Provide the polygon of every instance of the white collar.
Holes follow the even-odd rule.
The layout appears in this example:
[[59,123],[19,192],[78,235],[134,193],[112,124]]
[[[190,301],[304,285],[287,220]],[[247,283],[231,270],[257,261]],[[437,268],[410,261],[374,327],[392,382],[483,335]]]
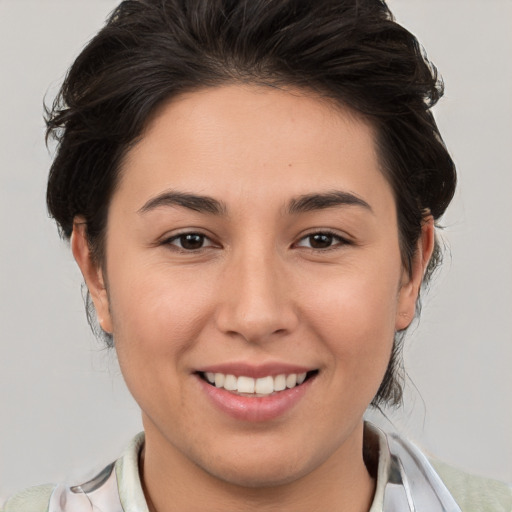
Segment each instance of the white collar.
[[[376,470],[377,484],[373,502],[369,512],[416,512],[428,510],[430,512],[462,512],[442,481],[421,451],[411,443],[394,434],[387,434],[370,423],[365,423],[365,448],[378,461]],[[138,461],[140,452],[144,444],[144,433],[139,433],[116,462],[108,466],[93,479],[79,486],[60,485],[55,488],[50,499],[48,512],[149,512],[144,496],[139,473]]]

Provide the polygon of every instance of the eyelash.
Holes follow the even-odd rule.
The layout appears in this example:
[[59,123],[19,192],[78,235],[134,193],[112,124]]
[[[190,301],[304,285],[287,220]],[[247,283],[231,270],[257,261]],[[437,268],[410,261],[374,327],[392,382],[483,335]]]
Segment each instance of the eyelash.
[[[335,232],[327,229],[322,230],[311,232],[304,236],[294,245],[300,247],[304,247],[312,251],[319,252],[324,252],[337,249],[341,246],[349,245],[352,243],[342,236]],[[326,236],[331,238],[333,243],[335,241],[337,242],[325,248],[317,248],[298,245],[303,241],[311,238],[317,236]]]
[[[216,244],[212,242],[210,238],[206,235],[200,232],[191,231],[189,232],[182,232],[164,240],[162,245],[170,245],[174,247],[177,251],[185,253],[196,253],[201,251],[209,247],[215,247]],[[201,247],[194,249],[187,249],[183,247],[183,241],[185,237],[193,237],[191,236],[201,237],[203,244],[207,239],[210,243],[206,246],[202,245]],[[181,239],[183,240],[180,242],[181,246],[173,243],[180,240]]]
[[[345,238],[334,232],[326,229],[309,233],[299,239],[300,240],[292,245],[295,247],[301,247],[316,252],[324,252],[337,249],[341,246],[352,244],[351,242]],[[198,253],[210,247],[216,247],[216,244],[205,234],[198,232],[191,231],[177,234],[163,241],[162,245],[169,245],[173,246],[175,250],[185,253]],[[316,236],[325,236],[331,238],[331,242],[337,242],[323,248],[317,248],[309,246],[301,245],[302,242]],[[186,249],[183,245],[184,237],[200,237],[202,246],[194,249]],[[205,241],[209,241],[208,245],[202,245]],[[180,246],[173,242],[180,241]]]

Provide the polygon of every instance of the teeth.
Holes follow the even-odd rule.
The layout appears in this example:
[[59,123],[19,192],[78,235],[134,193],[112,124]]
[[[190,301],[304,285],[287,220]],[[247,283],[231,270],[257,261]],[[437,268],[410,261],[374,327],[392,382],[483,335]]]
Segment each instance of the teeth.
[[225,375],[220,373],[216,373],[215,376],[215,386],[218,387],[224,387],[225,379]]
[[297,374],[291,374],[286,377],[286,384],[287,388],[292,388],[296,386],[297,382]]
[[254,393],[255,389],[255,379],[248,377],[244,376],[240,376],[239,378],[238,376],[237,386],[238,392],[243,393]]
[[286,389],[286,375],[282,374],[277,376],[274,379],[274,390],[277,391],[281,391]]
[[238,393],[262,395],[264,396],[272,394],[274,392],[282,391],[286,389],[290,389],[301,384],[306,380],[307,373],[295,374],[281,374],[273,377],[269,376],[255,379],[247,376],[241,376],[237,377],[231,374],[227,374],[206,372],[205,375],[207,381],[211,384],[219,388],[223,388],[229,391],[237,391]]
[[224,387],[226,390],[235,391],[238,389],[238,379],[233,375],[226,375],[225,381],[224,383]]
[[269,394],[273,392],[274,390],[274,379],[270,376],[262,378],[258,378],[255,383],[255,392],[258,394]]

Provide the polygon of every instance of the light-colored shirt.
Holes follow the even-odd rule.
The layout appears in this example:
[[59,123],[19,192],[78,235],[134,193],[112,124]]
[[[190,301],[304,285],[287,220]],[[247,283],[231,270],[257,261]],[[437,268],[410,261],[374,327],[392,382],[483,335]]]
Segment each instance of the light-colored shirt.
[[[512,512],[512,488],[502,483],[470,475],[434,460],[429,460],[411,443],[393,434],[387,434],[367,423],[365,427],[365,461],[377,482],[374,498],[369,512]],[[2,512],[111,512],[149,512],[142,488],[138,465],[139,455],[144,443],[144,432],[135,437],[119,459],[108,466],[93,479],[83,484],[71,486],[66,484],[41,486],[28,489],[17,494],[6,502]]]

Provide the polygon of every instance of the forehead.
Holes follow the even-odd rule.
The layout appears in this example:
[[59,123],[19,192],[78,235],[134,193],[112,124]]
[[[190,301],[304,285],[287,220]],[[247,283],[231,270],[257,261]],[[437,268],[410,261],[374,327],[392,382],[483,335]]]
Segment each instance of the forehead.
[[228,204],[243,197],[243,201],[262,199],[266,201],[277,200],[283,195],[296,196],[318,190],[341,189],[366,196],[391,195],[390,187],[380,169],[372,126],[349,110],[336,106],[330,101],[304,91],[278,89],[265,86],[232,85],[197,91],[182,95],[165,104],[150,121],[142,138],[128,153],[122,166],[119,187],[113,199],[119,194],[130,195],[132,200],[142,206],[144,199],[168,189],[180,189],[216,196]]

